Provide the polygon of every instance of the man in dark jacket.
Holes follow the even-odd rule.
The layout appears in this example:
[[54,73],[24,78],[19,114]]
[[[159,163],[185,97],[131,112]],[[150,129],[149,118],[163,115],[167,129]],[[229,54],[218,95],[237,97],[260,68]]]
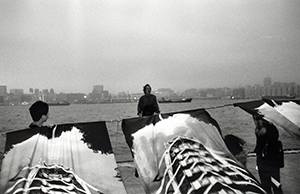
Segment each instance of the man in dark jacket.
[[138,113],[137,113],[140,117],[145,116],[150,116],[154,114],[154,113],[158,113],[160,112],[158,103],[155,95],[151,94],[151,86],[148,84],[146,84],[143,89],[145,95],[142,96],[139,100],[139,101],[137,109]]
[[262,187],[266,190],[268,194],[283,194],[281,187],[280,180],[280,170],[283,166],[283,154],[282,145],[280,141],[278,141],[279,133],[276,127],[271,123],[262,118],[262,116],[258,115],[252,115],[256,126],[255,133],[257,138],[256,145],[254,152],[256,153],[257,157],[257,165]]

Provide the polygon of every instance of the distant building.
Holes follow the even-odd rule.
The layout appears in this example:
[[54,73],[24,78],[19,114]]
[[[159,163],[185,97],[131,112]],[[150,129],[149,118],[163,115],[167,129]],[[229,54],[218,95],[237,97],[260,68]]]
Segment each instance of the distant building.
[[203,97],[207,97],[207,90],[205,89],[199,89],[198,94],[198,96]]
[[59,102],[68,101],[68,95],[65,93],[58,93],[60,94],[56,94],[56,101]]
[[16,96],[20,96],[24,94],[24,90],[22,89],[10,89],[10,93]]
[[49,92],[48,89],[43,89],[42,92],[42,94],[46,95],[50,93]]
[[102,93],[104,89],[103,85],[94,85],[93,88],[93,92],[91,93],[98,94],[102,94]]
[[67,101],[70,103],[80,103],[85,102],[86,98],[86,95],[83,93],[69,93],[71,94],[67,94]]
[[263,90],[264,87],[263,87],[259,85],[255,85],[253,86],[246,86],[245,89],[245,98],[260,98],[263,94],[264,93]]
[[4,104],[4,100],[6,95],[7,95],[7,86],[1,85],[0,88],[0,104]]
[[108,90],[103,90],[102,93],[102,97],[105,98],[109,98],[110,97],[109,92]]
[[39,89],[35,89],[34,92],[35,95],[39,95],[40,94]]
[[20,96],[21,103],[22,102],[28,102],[26,103],[31,102],[32,102],[33,98],[32,94],[24,94]]
[[1,85],[0,88],[0,96],[6,96],[7,94],[7,86]]
[[127,98],[131,96],[128,94],[130,93],[126,92],[122,91],[124,92],[119,92],[117,93],[117,97],[123,98]]
[[51,88],[49,93],[47,95],[47,100],[48,102],[52,102],[56,101],[56,95],[54,91],[55,90]]
[[188,89],[183,92],[182,96],[187,97],[194,97],[198,95],[198,90],[195,88],[191,88],[193,89]]
[[264,87],[270,87],[272,85],[272,81],[270,77],[266,77],[265,79],[264,77]]
[[244,99],[245,97],[245,88],[241,87],[242,88],[233,89],[232,94],[234,98],[240,99]]
[[5,100],[4,102],[4,96],[0,96],[0,104],[4,104]]
[[162,97],[167,98],[177,97],[177,96],[173,90],[169,88],[159,88],[156,93],[155,91],[151,92],[154,93],[158,98]]
[[33,93],[34,97],[34,101],[41,100],[41,97],[39,89],[34,89],[34,95]]
[[145,94],[143,93],[132,93],[131,96],[132,99],[136,101],[142,96]]

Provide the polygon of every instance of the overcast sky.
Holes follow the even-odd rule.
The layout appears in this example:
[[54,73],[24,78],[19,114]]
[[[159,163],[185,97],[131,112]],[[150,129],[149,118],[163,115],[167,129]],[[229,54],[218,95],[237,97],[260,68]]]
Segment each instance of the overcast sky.
[[81,92],[88,93],[92,91],[94,85],[104,85],[104,89],[114,93],[121,91],[136,92],[142,92],[142,86],[148,82],[154,90],[160,88],[171,88],[176,92],[189,88],[228,87],[236,87],[263,83],[263,78],[269,76],[274,81],[300,83],[300,1],[294,0],[136,0],[0,0],[0,85],[7,85],[8,89],[21,88],[28,93],[29,88],[48,89],[52,88],[57,92]]

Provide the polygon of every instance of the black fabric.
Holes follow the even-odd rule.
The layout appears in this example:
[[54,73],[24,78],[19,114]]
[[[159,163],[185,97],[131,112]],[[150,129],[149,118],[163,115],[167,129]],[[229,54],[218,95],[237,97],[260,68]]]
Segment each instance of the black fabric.
[[256,148],[255,146],[254,152],[258,154],[259,156],[262,152],[262,151],[267,143],[271,144],[271,145],[277,142],[279,137],[279,133],[277,129],[273,124],[267,122],[263,122],[265,123],[263,124],[266,130],[266,132],[265,134],[260,136],[256,135],[257,139],[256,144]]
[[[283,192],[281,186],[281,184],[278,188],[274,183],[272,183],[271,177],[280,183],[280,169],[276,167],[271,166],[267,166],[263,168],[262,168],[258,171],[262,186],[262,188],[269,194],[273,194],[271,193],[278,194],[282,194]],[[273,189],[273,193],[272,191]]]
[[[245,102],[237,103],[233,103],[234,106],[238,106],[239,107],[250,114],[252,114],[253,115],[258,113],[259,112],[255,109],[257,108],[265,103],[266,103],[272,107],[275,107],[276,104],[279,105],[282,105],[283,102],[293,102],[299,105],[300,105],[300,100],[294,99],[277,99],[273,100],[273,99],[264,98],[260,100],[258,100]],[[275,105],[274,102],[276,103]]]
[[224,138],[225,143],[227,147],[233,155],[236,155],[243,151],[243,149],[242,145],[245,144],[245,141],[238,137],[234,135],[230,134],[228,136],[227,134]]
[[7,152],[11,149],[14,144],[20,143],[28,139],[37,134],[40,134],[47,137],[49,139],[51,138],[52,132],[52,128],[45,126],[40,127],[32,125],[29,126],[31,127],[26,129],[10,132],[7,133],[6,136],[5,152]]
[[277,141],[275,142],[271,142],[266,144],[263,149],[262,152],[262,162],[265,163],[265,166],[270,165],[280,168],[283,168],[284,166],[284,155],[282,143],[281,141]]
[[258,111],[254,109],[262,105],[263,103],[264,105],[264,101],[262,100],[255,100],[257,101],[245,102],[239,103],[235,103],[232,105],[240,107],[242,109],[248,113],[252,115],[256,115],[258,112]]
[[[122,130],[125,136],[126,142],[131,149],[132,145],[132,137],[131,135],[144,127],[151,124],[155,125],[156,123],[160,121],[160,119],[158,115],[155,115],[151,116],[141,117],[135,118],[123,119],[122,122]],[[217,122],[210,115],[205,109],[194,109],[196,110],[190,110],[177,112],[165,113],[160,115],[164,118],[168,118],[170,116],[174,116],[172,115],[180,113],[184,114],[188,114],[192,117],[196,118],[201,121],[212,124],[217,128],[221,135],[221,130]]]
[[300,105],[300,100],[298,99],[277,99],[267,98],[263,98],[263,101],[267,103],[268,104],[273,107],[277,104],[278,105],[282,105],[283,102],[291,102],[291,101],[299,105]]
[[132,134],[136,132],[140,129],[148,125],[152,124],[156,125],[155,124],[160,121],[158,115],[152,115],[154,116],[140,117],[136,118],[124,119],[122,121],[122,130],[124,134],[126,142],[131,149],[132,147],[132,143],[133,145],[131,133]]
[[[55,133],[55,138],[60,137],[63,132],[67,131],[71,131],[73,126],[77,128],[83,133],[83,137],[81,140],[86,143],[88,147],[94,151],[100,151],[103,153],[112,153],[112,148],[107,129],[105,121],[98,122],[77,123],[63,124],[58,124]],[[24,141],[28,139],[37,134],[45,136],[49,139],[52,137],[53,129],[55,126],[51,127],[43,126],[44,127],[32,126],[31,124],[31,128],[21,130],[7,133],[5,149],[5,152],[9,151],[13,146],[13,145]]]

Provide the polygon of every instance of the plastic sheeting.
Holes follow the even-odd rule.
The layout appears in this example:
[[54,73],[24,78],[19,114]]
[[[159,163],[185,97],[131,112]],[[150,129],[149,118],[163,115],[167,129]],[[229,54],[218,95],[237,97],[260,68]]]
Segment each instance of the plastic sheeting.
[[239,107],[250,114],[258,114],[263,115],[264,119],[272,123],[277,127],[284,130],[293,136],[300,137],[300,100],[282,100],[262,99],[258,100],[240,103],[236,103],[233,105]]
[[20,191],[25,193],[30,191],[34,191],[40,193],[47,193],[53,191],[65,193],[126,193],[123,183],[119,179],[115,177],[117,173],[115,169],[117,165],[114,157],[105,122],[91,122],[89,123],[68,124],[58,125],[55,129],[46,127],[15,131],[7,134],[7,138],[4,158],[1,170],[0,193],[12,193]]
[[[236,160],[227,148],[223,140],[220,129],[216,121],[203,109],[197,109],[184,112],[151,116],[142,118],[124,119],[122,123],[122,128],[127,142],[132,151],[138,174],[142,181],[144,188],[147,193],[159,193],[164,190],[164,193],[172,192],[183,193],[188,193],[187,188],[194,188],[195,193],[204,190],[208,193],[221,193],[227,191],[227,186],[224,187],[216,181],[209,183],[202,187],[201,185],[196,187],[193,186],[193,182],[198,178],[201,180],[218,180],[213,177],[223,177],[222,180],[236,181],[226,173],[225,167],[231,168],[235,178],[241,181],[237,190],[241,193],[264,193],[258,182],[250,172],[240,163]],[[195,162],[201,166],[196,178],[192,180],[186,177],[182,178],[185,169],[180,167],[176,168],[172,165],[178,162],[180,163],[188,160],[188,155],[182,154],[174,162],[169,159],[175,155],[171,153],[172,142],[178,138],[194,140],[208,152],[210,158],[200,154],[200,149],[191,154],[197,157],[201,162]],[[212,167],[206,174],[203,169],[207,170],[206,166],[213,166],[218,163],[223,167],[216,171]],[[181,174],[181,181],[187,180],[188,187],[181,187],[177,174]],[[175,153],[181,152],[190,151],[189,147],[194,147],[191,145],[183,145],[182,150]],[[251,188],[246,186],[252,184],[256,187],[255,191]],[[185,168],[189,168],[193,169],[192,165]],[[203,187],[208,187],[214,189],[207,189]],[[203,176],[200,175],[202,172]]]

